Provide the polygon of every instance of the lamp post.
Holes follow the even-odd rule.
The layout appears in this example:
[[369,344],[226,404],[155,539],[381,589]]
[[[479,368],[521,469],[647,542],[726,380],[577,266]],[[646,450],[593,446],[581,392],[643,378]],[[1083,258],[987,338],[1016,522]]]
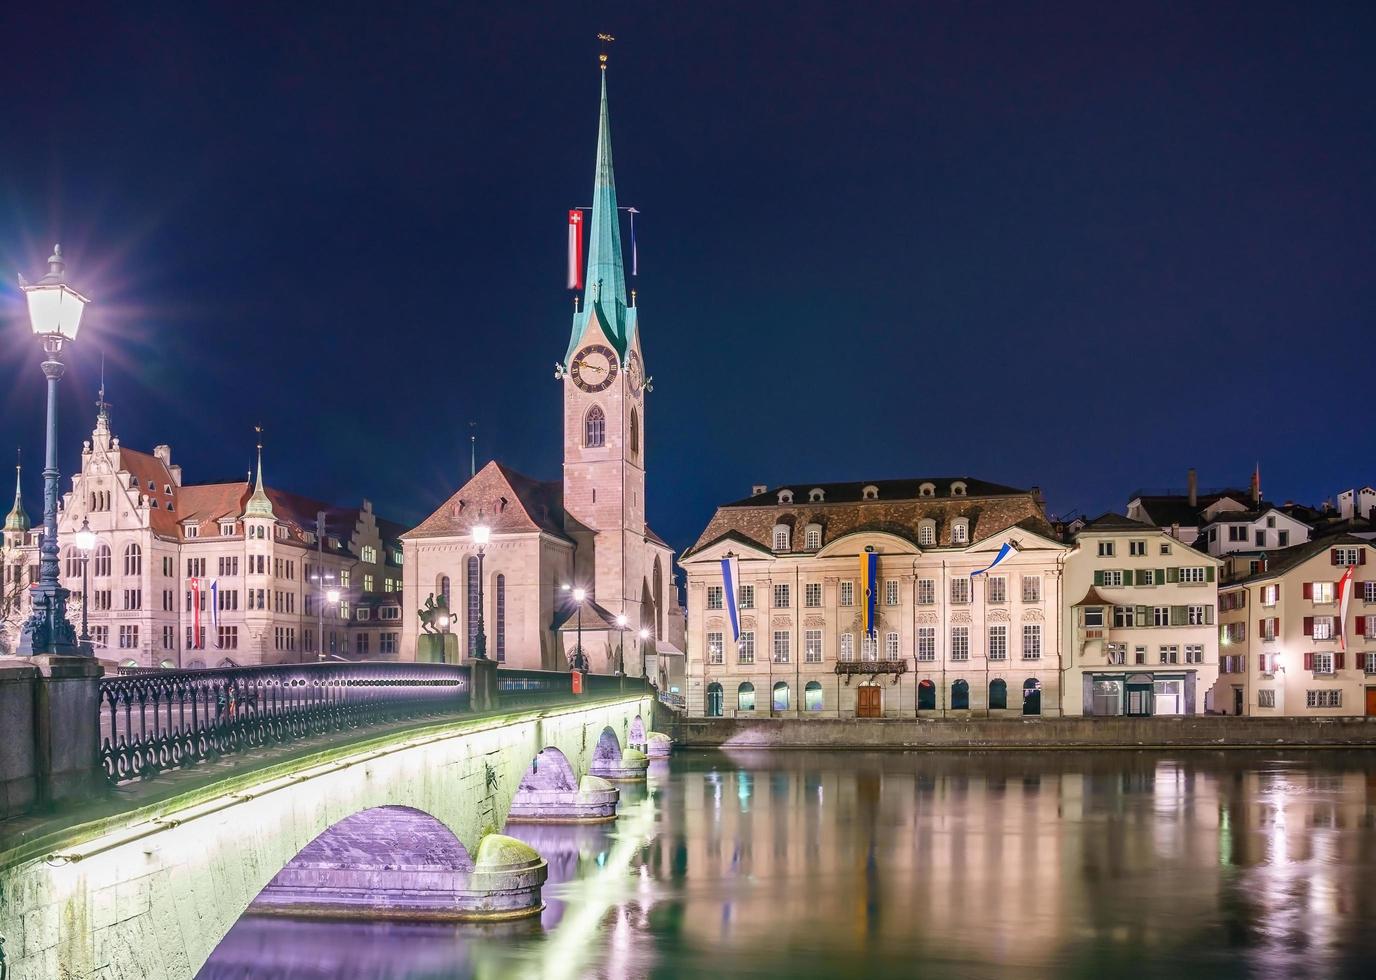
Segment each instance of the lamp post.
[[[324,594],[327,600],[335,610],[337,615],[341,593],[338,588],[331,588]],[[320,659],[326,659],[323,644],[323,619],[322,621],[322,630]]]
[[642,670],[642,678],[647,677],[647,673],[645,655],[645,641],[649,638],[650,632],[647,628],[642,627],[639,632],[639,636],[641,643],[640,647]]
[[619,631],[618,653],[616,670],[614,671],[617,675],[624,676],[624,635],[628,622],[627,617],[623,614],[618,614],[615,621]]
[[57,384],[65,369],[61,356],[64,344],[75,341],[84,309],[89,300],[66,284],[64,263],[60,247],[56,245],[48,263],[48,272],[37,283],[28,283],[21,274],[19,281],[26,298],[33,333],[42,340],[45,357],[41,367],[47,380],[46,445],[44,476],[44,529],[40,549],[40,575],[33,596],[31,616],[23,625],[18,651],[22,655],[59,654],[92,656],[91,647],[78,645],[66,611],[68,591],[60,585],[57,531],[58,470],[57,465]]
[[[317,604],[317,624],[318,644],[317,659],[322,661],[326,659],[323,637],[323,614],[326,600],[325,583],[334,578],[333,573],[325,572],[322,565],[321,570],[312,576],[318,587]],[[334,594],[337,596],[337,589]]]
[[90,639],[88,628],[88,566],[90,554],[96,544],[96,536],[89,527],[87,518],[83,516],[82,524],[75,536],[75,543],[82,556],[82,604],[81,633],[79,638],[82,645],[89,645]]
[[575,587],[572,591],[573,599],[577,605],[576,614],[576,651],[574,669],[582,669],[582,664],[585,658],[581,646],[581,609],[587,594],[585,589]]
[[484,593],[484,563],[485,547],[490,540],[491,528],[480,522],[472,528],[472,537],[478,548],[477,556],[478,562],[478,609],[476,633],[471,654],[473,659],[482,660],[486,659],[486,639],[484,619],[485,598]]

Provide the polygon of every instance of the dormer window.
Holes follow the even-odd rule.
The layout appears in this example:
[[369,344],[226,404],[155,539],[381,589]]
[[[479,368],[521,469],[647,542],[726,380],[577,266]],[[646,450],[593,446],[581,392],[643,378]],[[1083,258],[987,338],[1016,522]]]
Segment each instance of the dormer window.
[[220,534],[223,536],[229,536],[235,533],[235,522],[220,522]]
[[148,489],[151,493],[156,490],[156,485],[154,481],[150,480],[148,483]]
[[773,550],[777,552],[786,552],[790,550],[790,540],[791,536],[789,527],[785,525],[775,525],[773,532]]
[[791,504],[793,503],[793,494],[791,490],[786,489],[779,491],[777,500],[780,505]]
[[936,489],[934,484],[930,482],[925,482],[919,485],[918,493],[919,497],[934,497]]
[[814,488],[809,491],[809,502],[814,503],[820,503],[824,501],[824,491],[820,488]]
[[866,485],[862,491],[862,499],[867,500],[874,500],[878,499],[878,488],[874,485]]
[[820,525],[816,524],[809,524],[805,530],[805,550],[810,551],[815,551],[820,549],[822,540],[822,529]]
[[133,490],[137,490],[139,487],[139,481],[137,477],[131,475],[129,479],[129,489]]
[[963,518],[955,520],[952,524],[952,543],[958,545],[968,544],[969,539],[969,534],[968,521]]
[[189,523],[185,525],[185,536],[188,538],[197,538],[199,535],[199,523]]
[[965,483],[961,481],[956,481],[951,484],[951,496],[966,496],[967,492],[967,487]]
[[928,518],[921,521],[919,525],[918,534],[918,542],[920,546],[934,546],[936,539],[936,533],[935,520]]
[[274,531],[275,537],[280,540],[285,540],[288,536],[288,528],[284,525],[276,525]]
[[172,488],[170,484],[164,484],[164,493],[170,495],[172,492]]

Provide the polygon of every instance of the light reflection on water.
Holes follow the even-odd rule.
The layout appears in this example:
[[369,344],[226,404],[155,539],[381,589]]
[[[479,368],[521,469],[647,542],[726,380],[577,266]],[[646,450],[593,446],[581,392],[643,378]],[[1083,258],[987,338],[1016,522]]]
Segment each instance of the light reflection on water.
[[624,788],[622,816],[615,825],[509,828],[538,848],[551,866],[542,918],[504,927],[319,923],[247,918],[236,926],[201,973],[202,978],[409,980],[444,977],[811,976],[1037,977],[1052,976],[1360,976],[1376,971],[1376,753],[1248,754],[1230,753],[681,753],[651,772],[649,788]]

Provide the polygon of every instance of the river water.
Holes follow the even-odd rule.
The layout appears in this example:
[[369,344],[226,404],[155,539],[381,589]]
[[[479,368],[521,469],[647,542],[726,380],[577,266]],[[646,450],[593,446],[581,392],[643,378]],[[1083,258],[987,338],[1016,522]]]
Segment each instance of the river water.
[[535,845],[551,864],[542,918],[500,927],[304,922],[246,917],[231,931],[199,976],[203,978],[406,980],[457,977],[904,977],[1370,977],[1376,974],[1376,753],[1055,752],[1034,753],[684,752],[652,769],[647,787],[623,789],[622,815],[613,826],[509,828]]

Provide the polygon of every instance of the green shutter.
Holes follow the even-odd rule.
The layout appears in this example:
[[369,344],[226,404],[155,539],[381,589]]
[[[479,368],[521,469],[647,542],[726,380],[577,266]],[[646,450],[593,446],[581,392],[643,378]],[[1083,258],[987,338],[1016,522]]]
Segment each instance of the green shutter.
[[1166,570],[1164,569],[1157,569],[1153,584],[1162,585],[1166,583]]
[[1147,577],[1148,570],[1142,569],[1135,570],[1135,585],[1145,585]]
[[1179,579],[1179,568],[1177,567],[1166,568],[1165,582],[1169,584],[1172,583],[1178,583]]
[[1205,621],[1206,625],[1214,625],[1214,605],[1207,605],[1205,608]]
[[1135,626],[1142,627],[1148,626],[1148,607],[1144,605],[1137,605],[1134,610],[1135,622]]
[[1210,565],[1211,566],[1206,566],[1206,582],[1213,582],[1215,579],[1215,567]]
[[1104,574],[1102,570],[1097,570],[1093,572],[1093,584],[1096,586],[1103,586],[1104,580]]
[[1170,626],[1179,626],[1186,625],[1187,621],[1187,607],[1183,605],[1172,605],[1170,608]]

